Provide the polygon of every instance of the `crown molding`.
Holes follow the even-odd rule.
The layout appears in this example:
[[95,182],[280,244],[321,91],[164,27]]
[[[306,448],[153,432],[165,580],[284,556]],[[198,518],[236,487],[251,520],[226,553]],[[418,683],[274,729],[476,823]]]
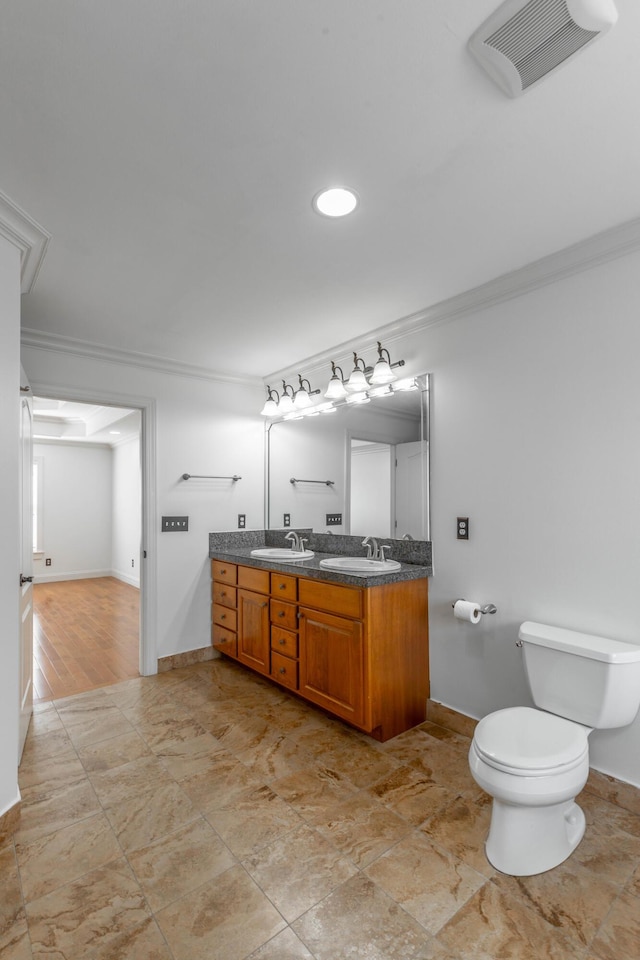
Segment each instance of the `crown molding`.
[[51,235],[4,194],[0,192],[0,234],[20,250],[21,264],[21,294],[30,293],[34,285],[48,245]]
[[157,372],[195,379],[250,385],[256,385],[262,382],[259,377],[242,377],[225,374],[203,367],[152,355],[108,347],[103,345],[57,334],[48,333],[24,327],[21,332],[21,344],[26,347],[111,363],[128,365],[152,370]]
[[385,347],[410,335],[527,294],[537,289],[640,250],[640,217],[602,232],[454,296],[326,350],[309,357],[291,366],[274,372],[263,378],[265,383],[287,378],[301,371],[305,376],[322,371],[328,375],[331,360],[342,366],[356,349],[359,355],[375,348],[377,341],[383,341]]

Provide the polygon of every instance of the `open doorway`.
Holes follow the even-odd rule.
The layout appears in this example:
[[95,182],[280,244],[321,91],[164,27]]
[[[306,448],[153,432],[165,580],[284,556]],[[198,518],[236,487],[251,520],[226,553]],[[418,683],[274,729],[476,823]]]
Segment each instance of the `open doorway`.
[[34,680],[34,699],[46,700],[70,695],[139,675],[140,653],[140,608],[142,535],[141,410],[47,398],[36,395],[34,402],[33,434]]

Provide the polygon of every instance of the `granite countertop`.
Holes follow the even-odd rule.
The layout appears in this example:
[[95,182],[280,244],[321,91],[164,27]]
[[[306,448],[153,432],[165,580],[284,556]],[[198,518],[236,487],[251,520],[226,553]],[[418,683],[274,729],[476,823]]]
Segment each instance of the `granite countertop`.
[[297,532],[308,540],[304,548],[314,551],[314,557],[307,560],[289,562],[251,557],[251,550],[262,547],[289,547],[290,543],[284,539],[287,530],[269,531],[246,531],[210,534],[209,557],[221,559],[259,568],[276,570],[285,574],[302,574],[307,577],[324,581],[361,587],[369,587],[429,577],[433,572],[431,561],[431,544],[425,541],[399,541],[381,537],[379,543],[390,543],[392,547],[390,559],[395,559],[402,564],[399,569],[383,575],[363,576],[335,571],[320,567],[320,560],[338,556],[365,556],[361,538],[338,535],[324,535],[298,529]]

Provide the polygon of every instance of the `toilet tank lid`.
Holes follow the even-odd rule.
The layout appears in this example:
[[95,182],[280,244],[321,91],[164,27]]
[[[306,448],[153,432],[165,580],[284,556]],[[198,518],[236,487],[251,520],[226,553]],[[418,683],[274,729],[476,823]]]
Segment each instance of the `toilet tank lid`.
[[564,628],[528,621],[521,624],[518,638],[524,642],[555,649],[592,659],[613,663],[627,663],[640,661],[640,646],[609,638],[586,634]]

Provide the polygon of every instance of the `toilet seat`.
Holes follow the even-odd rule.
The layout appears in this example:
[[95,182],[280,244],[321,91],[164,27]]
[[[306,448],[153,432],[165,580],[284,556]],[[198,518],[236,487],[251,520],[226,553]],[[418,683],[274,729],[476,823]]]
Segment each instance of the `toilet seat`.
[[479,758],[494,769],[517,776],[526,777],[540,777],[556,775],[569,771],[583,763],[588,753],[588,728],[567,719],[535,709],[524,707],[514,707],[492,713],[479,722],[473,738],[473,747]]

